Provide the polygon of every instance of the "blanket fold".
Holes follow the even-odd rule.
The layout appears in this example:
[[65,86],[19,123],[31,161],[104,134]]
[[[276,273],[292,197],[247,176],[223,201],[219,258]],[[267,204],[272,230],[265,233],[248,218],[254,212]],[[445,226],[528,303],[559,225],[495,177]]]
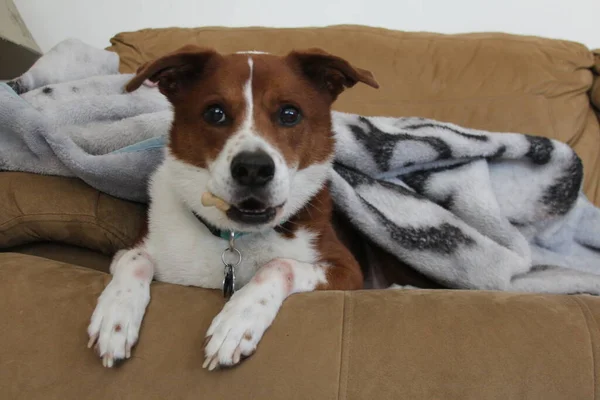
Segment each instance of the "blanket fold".
[[[332,117],[336,143],[335,161],[331,176],[331,189],[335,205],[353,225],[376,244],[425,275],[451,288],[506,290],[553,293],[600,293],[600,210],[589,202],[581,190],[583,170],[580,159],[568,145],[551,139],[516,133],[492,133],[421,118],[371,117],[333,112]],[[123,88],[132,75],[119,74],[113,53],[89,47],[78,41],[70,40],[60,44],[45,55],[23,76],[0,86],[0,170],[78,177],[99,190],[124,199],[145,202],[148,178],[162,159],[172,118],[171,106],[156,88],[143,86],[133,93],[124,93]]]

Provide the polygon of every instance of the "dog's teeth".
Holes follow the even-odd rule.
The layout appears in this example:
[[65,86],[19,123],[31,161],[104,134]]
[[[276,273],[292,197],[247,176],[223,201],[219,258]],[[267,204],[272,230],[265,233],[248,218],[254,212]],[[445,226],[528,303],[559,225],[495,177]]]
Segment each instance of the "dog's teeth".
[[256,210],[249,210],[241,209],[240,211],[244,213],[255,214],[260,214],[266,212],[266,209]]

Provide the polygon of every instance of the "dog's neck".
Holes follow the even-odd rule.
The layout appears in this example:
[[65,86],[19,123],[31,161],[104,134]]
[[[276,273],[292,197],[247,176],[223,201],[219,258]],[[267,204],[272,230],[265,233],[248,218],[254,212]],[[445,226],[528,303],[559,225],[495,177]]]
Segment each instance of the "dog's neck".
[[[199,214],[192,210],[191,211],[198,221],[202,223],[209,231],[212,234],[216,237],[220,238],[224,240],[229,240],[231,236],[232,231],[224,230],[220,229],[215,226],[211,224],[199,215]],[[234,232],[234,240],[246,234],[245,232]]]
[[[210,223],[196,212],[192,210],[191,211],[198,221],[202,223],[209,231],[213,235],[224,240],[230,240],[233,233],[233,239],[237,239],[241,237],[251,233],[252,232],[245,232],[225,230],[219,228],[215,226]],[[277,230],[277,226],[269,229]],[[285,221],[281,221],[280,225],[285,223]]]

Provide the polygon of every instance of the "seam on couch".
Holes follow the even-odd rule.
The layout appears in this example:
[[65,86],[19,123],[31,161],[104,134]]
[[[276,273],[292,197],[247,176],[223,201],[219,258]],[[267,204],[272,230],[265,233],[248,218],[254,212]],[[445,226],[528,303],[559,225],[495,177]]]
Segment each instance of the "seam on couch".
[[[105,227],[101,225],[96,222],[90,221],[80,221],[82,220],[74,221],[66,221],[58,219],[56,220],[46,220],[42,222],[52,223],[75,224],[75,225],[80,224],[92,225],[97,227],[104,231],[107,234],[113,236],[115,240],[121,241],[125,246],[126,239],[115,233]],[[1,233],[9,232],[9,231],[14,228],[18,226],[16,225],[0,232]],[[93,249],[96,250],[98,249]]]
[[[516,92],[512,92],[479,96],[457,97],[452,97],[441,99],[400,99],[396,98],[392,101],[388,101],[384,100],[380,101],[370,101],[366,103],[359,100],[345,100],[346,104],[379,105],[383,104],[390,105],[400,105],[407,104],[421,105],[453,103],[458,102],[472,103],[477,103],[483,100],[489,101],[496,100],[511,100],[523,98],[527,99],[532,97],[535,98],[542,98],[548,102],[552,99],[545,95],[537,93],[524,91],[518,91]],[[581,93],[586,93],[586,91],[582,89]]]
[[[99,220],[96,216],[85,214],[74,214],[52,213],[42,213],[38,214],[30,214],[18,216],[11,219],[0,224],[0,233],[5,233],[19,224],[24,222],[26,223],[31,221],[44,223],[49,222],[53,223],[56,222],[62,222],[66,223],[73,222],[80,222],[88,224],[96,225],[101,228],[110,233],[121,240],[133,240],[133,239],[112,225]],[[42,220],[36,220],[39,218],[54,217],[52,216],[73,217],[77,219],[77,221],[69,221],[61,219],[52,219],[50,218]],[[89,221],[79,220],[79,218],[84,218],[93,219],[93,221]],[[11,226],[4,228],[7,225]]]
[[571,297],[578,306],[585,321],[588,332],[592,361],[593,389],[593,399],[597,400],[596,386],[597,382],[596,379],[597,365],[595,353],[594,348],[594,341],[591,329],[590,322],[590,318],[594,319],[592,314],[587,305],[584,301],[576,296]]
[[21,214],[20,216],[24,215],[25,214],[21,208],[18,201],[16,199],[16,193],[13,189],[13,185],[14,177],[11,176],[8,181],[8,192],[13,205],[16,207],[17,211]]
[[[557,132],[556,125],[557,122],[555,117],[554,112],[552,105],[553,105],[552,100],[544,96],[546,100],[545,103],[546,107],[546,112],[547,112],[553,137],[556,138],[558,134]],[[584,131],[580,129],[577,133],[581,134]],[[574,138],[570,138],[569,141],[570,141]]]
[[[115,232],[105,226],[97,221],[98,220],[92,221],[77,220],[75,221],[66,221],[62,219],[47,219],[43,221],[36,220],[36,223],[42,222],[43,223],[79,224],[93,225],[102,230],[106,234],[122,244],[119,246],[126,246],[126,244],[131,242],[134,238],[128,238],[128,236],[119,232]],[[21,227],[21,224],[13,224],[13,225],[5,229],[0,230],[0,233],[7,233],[12,229]],[[29,216],[23,216],[22,220],[27,220]],[[34,241],[25,241],[20,244],[30,243]],[[99,251],[99,249],[90,247],[93,250]],[[84,216],[88,218],[92,218],[94,217],[88,216]],[[7,223],[0,225],[0,228],[4,225]],[[10,221],[16,220],[15,218]]]
[[93,214],[96,219],[98,219],[98,211],[100,202],[101,190],[100,192],[98,189],[97,194],[95,199],[94,210]]
[[[468,42],[476,40],[481,41],[504,41],[521,43],[534,45],[539,48],[558,50],[564,50],[555,44],[537,43],[531,43],[539,41],[547,41],[551,43],[558,43],[570,45],[578,45],[583,54],[589,53],[591,56],[592,52],[586,46],[578,42],[566,40],[547,38],[541,36],[529,35],[516,35],[504,34],[507,36],[497,37],[493,37],[499,33],[493,32],[479,32],[477,36],[466,36],[469,34],[442,34],[435,32],[420,32],[433,36],[431,37],[408,37],[400,38],[396,37],[398,34],[413,35],[415,32],[374,27],[365,25],[339,24],[314,27],[267,28],[259,26],[237,27],[236,28],[213,26],[202,27],[196,34],[198,36],[203,32],[226,32],[229,30],[242,33],[249,32],[276,30],[280,31],[287,30],[314,32],[316,33],[323,30],[369,34],[376,36],[387,38],[391,36],[396,40],[409,41],[440,41],[438,40],[451,41]],[[142,32],[159,31],[166,31],[172,28],[149,28],[136,31],[121,32],[121,34],[134,34]],[[118,41],[128,47],[132,47],[132,45],[119,38]],[[199,28],[183,28],[191,31]],[[115,39],[120,35],[116,34],[110,41]],[[481,37],[484,35],[491,35],[488,37]]]
[[[48,264],[52,264],[50,268],[58,267],[63,268],[67,268],[70,270],[75,269],[87,274],[100,274],[104,279],[109,278],[112,276],[110,272],[102,271],[64,261],[61,261],[47,258],[43,256],[37,255],[14,252],[0,252],[0,268],[5,267],[4,259],[8,257],[9,261],[12,258],[17,259],[17,261],[34,259],[44,263],[42,268],[46,268]],[[36,268],[40,268],[40,264],[32,263]],[[153,280],[153,285],[156,284]]]
[[351,341],[351,334],[350,336],[352,321],[352,309],[349,303],[351,303],[350,292],[346,291],[344,292],[342,310],[343,310],[341,335],[340,346],[339,381],[338,379],[338,400],[345,399],[347,398],[347,391],[348,371],[350,359]]
[[[27,220],[32,219],[29,217],[35,217],[35,218],[39,217],[54,216],[61,216],[65,217],[68,214],[62,213],[38,213],[34,214],[26,214],[14,217],[4,222],[0,223],[0,232],[3,232],[2,228],[6,225],[11,225],[7,229],[11,228],[17,223],[22,222],[19,220]],[[69,214],[67,216],[72,216],[76,218],[94,218],[94,215],[84,214]]]
[[[524,44],[538,48],[545,49],[549,49],[559,51],[566,51],[558,46],[536,42],[536,40],[547,40],[553,42],[557,42],[569,45],[578,45],[582,54],[587,54],[592,55],[592,53],[586,46],[579,42],[556,39],[550,39],[539,36],[531,35],[516,35],[504,34],[507,36],[497,37],[488,37],[476,36],[468,37],[465,35],[440,34],[440,36],[430,37],[414,37],[394,38],[398,41],[444,41],[469,42],[476,41],[483,42],[487,41],[492,42],[498,41]],[[350,27],[341,27],[336,30],[350,32],[356,32],[361,34],[369,34],[381,37],[386,37],[395,36],[395,32],[400,32],[408,35],[414,32],[406,31],[387,30],[383,31],[365,31]],[[482,32],[478,35],[493,35],[498,34],[491,32]],[[424,32],[433,35],[438,35],[434,32]]]

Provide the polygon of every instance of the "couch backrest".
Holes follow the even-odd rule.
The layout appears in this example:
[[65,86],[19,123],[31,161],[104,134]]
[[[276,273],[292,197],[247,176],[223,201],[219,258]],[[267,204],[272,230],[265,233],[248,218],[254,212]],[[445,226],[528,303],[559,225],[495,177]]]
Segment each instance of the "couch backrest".
[[377,91],[361,84],[341,95],[334,107],[338,110],[369,115],[418,116],[453,122],[464,126],[495,131],[520,132],[555,138],[570,144],[584,160],[585,172],[584,190],[596,204],[600,206],[600,127],[590,103],[589,93],[593,83],[594,55],[583,45],[571,42],[505,34],[478,34],[446,35],[427,33],[412,33],[360,26],[334,26],[323,28],[189,28],[149,29],[136,32],[121,33],[112,38],[110,48],[121,56],[121,72],[134,72],[139,65],[185,44],[213,47],[222,52],[246,50],[261,50],[283,55],[293,48],[320,47],[374,73],[381,86]]

